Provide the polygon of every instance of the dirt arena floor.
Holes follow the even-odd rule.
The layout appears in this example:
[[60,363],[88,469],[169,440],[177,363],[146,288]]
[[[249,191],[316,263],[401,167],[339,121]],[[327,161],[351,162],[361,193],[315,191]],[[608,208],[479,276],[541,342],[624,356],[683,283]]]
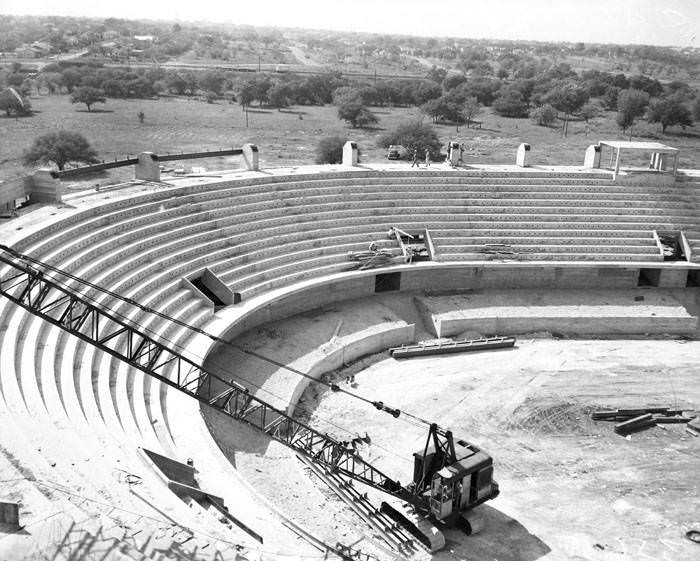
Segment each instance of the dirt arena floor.
[[[381,401],[452,430],[456,437],[471,441],[493,455],[501,496],[481,507],[487,525],[480,535],[468,537],[457,530],[446,530],[447,547],[433,557],[439,561],[636,560],[698,561],[700,546],[683,537],[687,530],[700,527],[700,438],[692,438],[680,424],[654,428],[624,438],[613,432],[613,423],[591,421],[590,412],[595,408],[667,405],[690,411],[700,410],[699,338],[562,339],[528,335],[519,337],[514,349],[396,360],[384,353],[366,358],[329,376],[362,396]],[[275,506],[330,543],[342,542],[387,559],[368,529],[318,481],[310,476],[290,451],[277,443],[261,441],[257,433],[211,411],[202,411],[212,434],[241,475]],[[371,436],[372,445],[362,447],[360,453],[388,475],[407,484],[412,476],[412,453],[424,445],[428,427],[394,418],[352,398],[311,385],[299,404],[314,426],[345,441],[350,434]],[[428,337],[408,297],[398,296],[381,301],[407,321],[417,322],[417,338]],[[280,333],[294,329],[294,318],[275,324]],[[689,294],[688,310],[695,315],[697,306]],[[338,318],[332,317],[325,333],[332,332]],[[370,496],[378,505],[382,494],[370,492]],[[280,341],[270,340],[269,353]]]
[[[453,429],[455,436],[477,443],[492,455],[502,495],[482,507],[487,521],[483,534],[467,538],[457,531],[447,531],[448,547],[435,558],[508,561],[546,559],[631,559],[700,560],[700,547],[683,538],[687,529],[700,527],[700,439],[689,436],[681,425],[653,428],[624,438],[614,433],[612,423],[590,421],[589,412],[595,408],[661,404],[688,409],[700,409],[700,388],[697,364],[700,342],[658,341],[519,339],[516,349],[395,361],[387,358],[354,375],[357,391]],[[365,456],[405,483],[410,480],[411,453],[422,445],[425,429],[369,410],[345,395],[321,394],[315,415],[369,434],[373,440]]]

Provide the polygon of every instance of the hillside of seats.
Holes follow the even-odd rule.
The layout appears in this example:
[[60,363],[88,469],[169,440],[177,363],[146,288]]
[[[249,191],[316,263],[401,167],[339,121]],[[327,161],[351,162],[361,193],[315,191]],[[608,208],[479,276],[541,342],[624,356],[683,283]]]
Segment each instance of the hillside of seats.
[[[366,250],[370,241],[398,256],[400,248],[386,235],[389,228],[430,228],[440,261],[483,261],[495,257],[482,249],[491,244],[507,245],[511,258],[520,261],[582,261],[654,263],[662,260],[652,234],[653,230],[684,230],[693,245],[698,242],[699,185],[688,181],[662,187],[619,185],[601,173],[493,172],[422,171],[418,172],[355,172],[260,176],[242,181],[207,181],[157,190],[75,212],[17,241],[14,248],[192,325],[206,327],[215,317],[212,303],[182,286],[181,279],[207,267],[246,302],[303,281],[355,269],[358,264],[348,261],[348,252]],[[137,449],[142,447],[179,460],[195,457],[203,480],[215,481],[232,474],[218,462],[218,450],[209,438],[207,447],[198,446],[207,431],[197,414],[198,404],[180,397],[129,366],[4,301],[0,299],[0,384],[3,420],[18,434],[15,460],[43,481],[60,481],[91,496],[126,505],[135,501],[127,485],[112,485],[114,469],[141,475],[152,499],[192,527],[212,525],[211,512],[197,517],[156,479]],[[193,332],[72,282],[75,288],[197,360],[205,359],[190,348]],[[298,539],[243,484],[210,491],[222,495],[228,504],[246,504],[242,517],[250,527],[265,533],[280,548]],[[248,535],[234,528],[225,532],[229,539],[254,547]]]

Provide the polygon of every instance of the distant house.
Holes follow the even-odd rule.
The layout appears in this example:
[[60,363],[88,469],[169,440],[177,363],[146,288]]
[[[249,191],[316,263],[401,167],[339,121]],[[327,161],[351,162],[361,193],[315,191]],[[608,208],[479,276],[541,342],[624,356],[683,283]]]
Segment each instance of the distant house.
[[46,51],[33,45],[24,45],[15,49],[15,55],[19,58],[39,58],[49,53]]
[[119,45],[114,41],[105,41],[99,44],[99,49],[102,54],[106,56],[111,56],[116,54],[119,49]]
[[145,49],[150,47],[155,40],[155,37],[151,35],[135,35],[133,38],[133,43],[135,48],[140,49]]
[[44,54],[49,54],[51,51],[51,46],[50,44],[45,42],[36,41],[31,44],[31,47],[40,51]]

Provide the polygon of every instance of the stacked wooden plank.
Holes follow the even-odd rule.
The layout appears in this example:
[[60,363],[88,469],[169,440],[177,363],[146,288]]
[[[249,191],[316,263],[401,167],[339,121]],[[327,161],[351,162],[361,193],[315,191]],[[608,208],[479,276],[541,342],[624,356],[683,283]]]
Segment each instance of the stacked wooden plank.
[[661,406],[653,406],[640,408],[597,410],[590,415],[593,420],[610,421],[616,422],[614,429],[617,434],[625,435],[645,429],[658,424],[687,423],[691,422],[691,417],[683,415],[684,410]]

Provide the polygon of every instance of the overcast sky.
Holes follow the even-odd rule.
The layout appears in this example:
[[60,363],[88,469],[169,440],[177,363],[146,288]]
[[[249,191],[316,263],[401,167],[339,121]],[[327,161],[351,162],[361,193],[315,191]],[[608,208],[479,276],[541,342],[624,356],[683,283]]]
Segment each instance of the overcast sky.
[[341,0],[113,0],[0,0],[0,14],[32,14],[212,21],[243,24],[314,28],[432,36],[515,39],[551,41],[631,43],[683,46],[700,46],[700,39],[696,37],[700,15],[700,0]]

